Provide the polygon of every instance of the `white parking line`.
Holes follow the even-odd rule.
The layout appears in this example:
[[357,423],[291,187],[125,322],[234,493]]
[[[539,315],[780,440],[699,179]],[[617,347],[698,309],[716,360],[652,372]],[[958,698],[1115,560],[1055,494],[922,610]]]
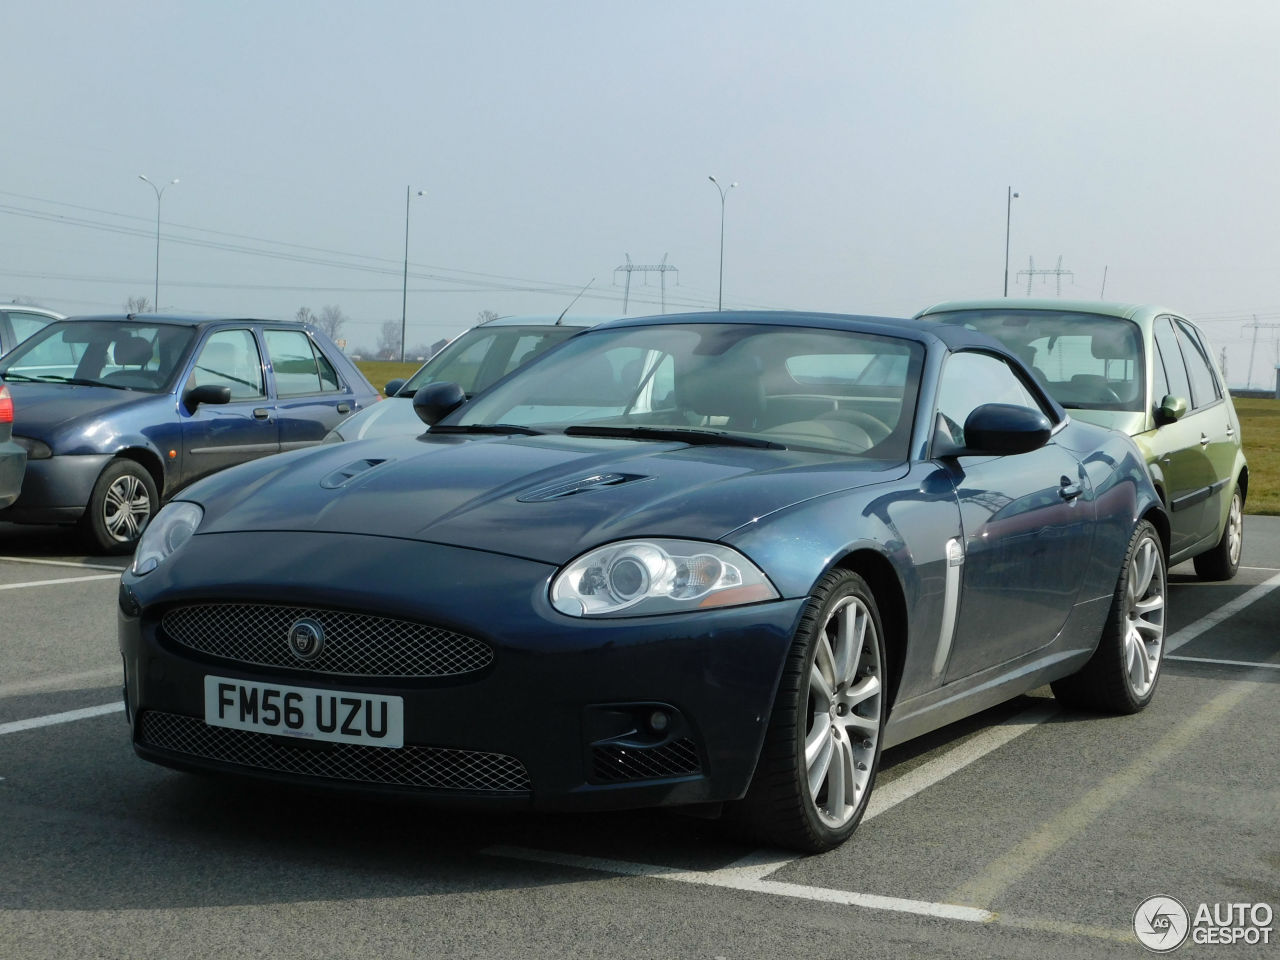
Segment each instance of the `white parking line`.
[[124,707],[123,702],[111,703],[48,715],[0,724],[0,736],[48,726],[56,725],[123,711]]
[[1265,596],[1280,586],[1280,574],[1277,574],[1177,632],[1167,638],[1165,648],[1166,656],[1173,651],[1178,649]]
[[111,570],[122,572],[125,568],[113,565],[66,561],[6,556],[0,556],[0,562],[7,562],[94,569]]
[[[690,871],[656,865],[551,852],[520,847],[497,845],[479,851],[484,855],[542,863],[628,876],[644,877],[829,903],[981,923],[996,919],[991,912],[977,908],[772,881],[757,876],[755,868],[733,868],[711,871]],[[790,861],[783,860],[760,866],[770,871]]]
[[1275,669],[1280,670],[1280,663],[1268,663],[1196,657],[1174,655],[1176,656],[1165,656],[1167,660],[1243,667],[1250,668]]
[[78,577],[62,578],[0,585],[0,590],[12,590],[25,588],[104,580],[117,580],[121,577],[119,573],[113,574],[101,574]]

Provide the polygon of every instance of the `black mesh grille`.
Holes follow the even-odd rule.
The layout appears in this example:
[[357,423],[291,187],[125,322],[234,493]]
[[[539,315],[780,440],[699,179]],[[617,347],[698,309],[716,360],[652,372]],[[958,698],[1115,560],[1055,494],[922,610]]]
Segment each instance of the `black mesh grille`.
[[429,789],[495,791],[511,794],[527,792],[532,788],[523,763],[507,755],[411,745],[396,749],[349,744],[299,745],[265,734],[206,725],[200,718],[150,711],[141,715],[139,739],[143,745],[181,755],[219,761],[249,768],[346,781],[409,786]]
[[594,780],[606,783],[669,778],[699,773],[701,768],[696,745],[691,739],[683,738],[661,746],[648,748],[613,744],[594,747]]
[[[233,603],[220,603],[177,607],[164,615],[162,622],[163,631],[177,643],[207,655],[248,664],[295,668],[303,666],[310,672],[335,675],[387,677],[433,677],[454,676],[484,669],[494,659],[491,647],[482,641],[435,627],[392,618],[300,607]],[[287,639],[292,623],[303,618],[313,620],[323,629],[324,643],[319,655],[305,662],[291,653]]]

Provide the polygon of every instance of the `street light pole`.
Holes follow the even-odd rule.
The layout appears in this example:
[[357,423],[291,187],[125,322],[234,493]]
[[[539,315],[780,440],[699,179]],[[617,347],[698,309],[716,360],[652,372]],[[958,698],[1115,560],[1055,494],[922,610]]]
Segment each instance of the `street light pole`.
[[1008,297],[1008,283],[1011,213],[1011,205],[1012,199],[1019,197],[1019,193],[1013,191],[1009,185],[1007,197],[1006,238],[1006,243],[1004,273],[1004,289],[1003,296]]
[[[403,284],[402,291],[402,329],[400,358],[401,363],[405,362],[406,346],[407,311],[407,277],[409,246],[409,235],[411,187],[406,185],[405,239]],[[418,191],[416,195],[419,199],[425,196],[425,191]]]
[[713,175],[708,178],[717,188],[720,195],[721,203],[720,234],[719,292],[718,297],[718,311],[722,310],[723,288],[724,242],[725,202],[727,191],[738,186],[738,181],[731,182],[728,188],[723,188]]
[[139,179],[151,186],[155,192],[157,202],[155,260],[155,284],[153,296],[153,312],[158,312],[158,282],[159,264],[161,199],[164,191],[168,186],[179,183],[179,179],[174,179],[159,187],[145,175],[139,175]]

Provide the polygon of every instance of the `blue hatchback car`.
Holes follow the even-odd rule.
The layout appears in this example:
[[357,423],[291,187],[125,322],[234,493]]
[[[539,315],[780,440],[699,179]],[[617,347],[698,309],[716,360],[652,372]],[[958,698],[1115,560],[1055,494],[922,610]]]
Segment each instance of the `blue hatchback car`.
[[378,400],[378,393],[323,332],[307,324],[249,319],[208,319],[147,314],[79,318],[51,323],[0,360],[0,379],[9,387],[16,410],[12,439],[26,451],[26,469],[17,501],[0,512],[0,521],[27,523],[81,523],[94,548],[109,553],[129,552],[159,505],[191,482],[233,464],[316,443],[343,418]]

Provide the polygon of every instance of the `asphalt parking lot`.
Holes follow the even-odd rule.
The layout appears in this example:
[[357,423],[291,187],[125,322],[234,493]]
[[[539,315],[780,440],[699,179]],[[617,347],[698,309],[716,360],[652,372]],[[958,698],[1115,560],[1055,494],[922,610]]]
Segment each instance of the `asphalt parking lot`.
[[[1131,924],[1139,903],[1160,893],[1196,905],[1267,903],[1280,911],[1280,755],[1273,745],[1280,720],[1280,518],[1247,516],[1244,567],[1230,584],[1201,584],[1185,564],[1171,576],[1169,658],[1152,707],[1133,718],[1100,717],[1058,710],[1047,689],[887,753],[870,814],[851,842],[828,855],[805,858],[746,845],[716,823],[656,812],[582,816],[476,816],[406,804],[183,775],[135,759],[120,706],[114,599],[121,560],[83,557],[75,540],[55,530],[0,527],[0,957],[352,957],[1145,957]],[[1273,929],[1270,945],[1185,943],[1175,956],[1277,956]]]

